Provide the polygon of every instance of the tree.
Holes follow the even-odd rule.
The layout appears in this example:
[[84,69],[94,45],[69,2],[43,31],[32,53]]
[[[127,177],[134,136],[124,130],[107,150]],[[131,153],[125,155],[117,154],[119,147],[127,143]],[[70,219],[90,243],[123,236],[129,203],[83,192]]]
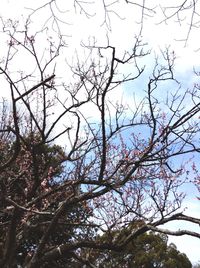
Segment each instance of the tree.
[[[80,191],[78,188],[70,189],[63,191],[61,182],[64,168],[60,160],[60,156],[65,154],[59,146],[43,144],[38,135],[32,133],[32,135],[22,138],[20,151],[12,166],[1,174],[2,195],[1,214],[0,218],[3,227],[0,234],[1,242],[1,253],[6,240],[6,250],[2,259],[1,265],[11,267],[14,265],[22,266],[26,264],[34,251],[42,236],[46,228],[51,221],[53,212],[57,210],[61,202],[69,197],[73,192]],[[65,209],[62,214],[53,231],[49,235],[47,249],[52,248],[75,239],[87,237],[93,234],[92,229],[88,230],[86,223],[87,218],[91,215],[89,207],[75,207],[73,206]],[[58,262],[47,262],[42,263],[41,267],[63,267],[63,262],[70,268],[71,254],[63,256]],[[2,152],[1,157],[6,158],[9,146],[14,147],[15,143],[11,144],[2,144]],[[20,207],[23,203],[30,202],[35,197],[39,197],[43,195],[43,199],[38,198],[30,208]],[[16,231],[18,237],[16,242],[12,240],[12,232],[14,228],[14,224],[19,226]],[[9,206],[5,207],[6,202]],[[20,218],[20,224],[17,222]],[[10,221],[10,227],[7,226]],[[6,259],[9,254],[9,260]],[[76,227],[78,221],[78,229]],[[7,232],[7,237],[4,236]],[[39,182],[37,178],[40,178]]]
[[[140,10],[141,19],[138,32],[131,47],[121,53],[108,36],[101,44],[95,40],[83,45],[85,54],[81,56],[78,48],[70,61],[71,52],[68,48],[67,21],[64,19],[67,13],[60,9],[58,1],[49,1],[36,8],[26,9],[29,13],[25,20],[6,20],[1,17],[1,34],[7,45],[3,50],[3,54],[0,64],[0,77],[4,91],[9,93],[7,104],[4,98],[1,103],[0,144],[2,153],[0,157],[0,177],[1,209],[0,213],[1,267],[14,267],[18,264],[26,268],[41,267],[72,267],[95,266],[90,260],[93,249],[119,252],[130,243],[135,242],[150,231],[176,236],[189,235],[200,239],[200,233],[182,229],[174,231],[161,227],[166,223],[174,221],[184,221],[200,225],[200,219],[185,214],[182,204],[185,195],[181,187],[185,184],[199,185],[198,161],[189,159],[199,153],[199,85],[183,91],[175,77],[175,53],[169,47],[155,58],[154,65],[150,64],[151,74],[145,75],[144,59],[152,59],[148,49],[142,41],[142,32],[147,12],[155,11],[143,5],[132,3],[133,7]],[[131,100],[129,91],[127,104],[115,96],[128,88],[140,94]],[[136,229],[130,229],[126,236],[118,242],[112,233],[117,230],[119,234],[134,222],[140,222]],[[91,18],[88,3],[73,1],[76,7]],[[104,5],[106,27],[115,9],[110,10],[110,5]],[[107,234],[107,241],[99,241],[93,232]],[[125,1],[131,6],[131,1]],[[163,92],[168,87],[168,93]],[[135,82],[140,81],[139,86]]]
[[[143,234],[132,241],[119,253],[107,251],[108,252],[97,252],[99,251],[93,253],[93,258],[98,267],[135,267],[151,268],[156,267],[164,267],[169,268],[171,267],[190,268],[193,266],[186,255],[179,252],[174,244],[167,245],[168,239],[166,235],[162,234],[155,234],[152,232]],[[116,232],[112,234],[120,240],[125,238],[127,233],[130,231],[124,230],[120,232],[121,233]],[[103,240],[106,239],[106,234],[99,239]]]

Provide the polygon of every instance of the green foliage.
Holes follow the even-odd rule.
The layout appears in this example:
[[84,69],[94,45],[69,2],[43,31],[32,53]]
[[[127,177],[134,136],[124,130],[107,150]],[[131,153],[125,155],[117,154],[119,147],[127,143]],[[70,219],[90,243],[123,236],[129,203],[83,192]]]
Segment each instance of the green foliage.
[[[0,229],[0,255],[3,254],[1,245],[5,245],[7,238],[5,234],[8,230],[7,223],[13,220],[12,212],[15,215],[18,226],[17,231],[19,235],[16,238],[16,245],[15,256],[16,264],[23,266],[28,260],[37,247],[42,237],[52,220],[53,214],[58,209],[62,202],[78,191],[81,192],[78,188],[67,189],[61,185],[63,176],[65,175],[62,160],[64,153],[61,147],[56,145],[50,145],[42,143],[38,136],[30,136],[22,138],[20,151],[11,168],[5,170],[1,175],[1,191],[4,192],[1,196],[2,201],[0,205],[0,221],[5,224],[5,227]],[[87,205],[83,203],[83,207],[74,205],[67,207],[60,217],[52,232],[50,232],[45,248],[49,250],[55,247],[70,241],[77,241],[93,235],[93,230],[88,231],[86,225],[84,224],[91,213]],[[71,263],[71,255],[66,255],[58,261],[41,263],[40,267],[65,267]],[[30,205],[28,210],[18,210],[12,206],[8,206],[8,199],[12,199],[23,207],[25,203],[30,202],[34,199],[38,201]],[[8,153],[12,153],[13,142],[10,152],[6,143],[2,144],[2,160],[9,158]],[[42,213],[38,212],[42,209]]]
[[[135,239],[125,246],[123,250],[119,252],[110,251],[104,252],[96,252],[96,262],[100,267],[109,268],[119,267],[123,268],[127,268],[131,267],[138,268],[190,268],[192,267],[191,263],[185,254],[179,252],[174,244],[167,245],[168,239],[166,235],[162,234],[157,234],[150,232],[139,236]],[[120,234],[120,239],[122,239],[123,235],[127,235],[125,231]],[[105,240],[109,237],[106,235],[100,238]]]

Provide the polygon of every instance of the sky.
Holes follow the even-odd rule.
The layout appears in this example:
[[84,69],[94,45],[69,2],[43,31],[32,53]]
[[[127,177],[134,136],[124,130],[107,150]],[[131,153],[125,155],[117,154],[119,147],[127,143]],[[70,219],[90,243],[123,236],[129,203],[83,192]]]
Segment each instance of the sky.
[[[110,45],[115,45],[117,49],[117,55],[122,55],[124,49],[130,50],[134,42],[134,36],[140,32],[141,10],[139,7],[122,4],[118,4],[109,7],[110,10],[115,11],[110,13],[110,18],[106,17],[102,5],[102,1],[97,1],[98,5],[94,8],[92,4],[87,6],[87,11],[92,17],[88,18],[77,8],[77,13],[74,12],[73,1],[67,1],[57,0],[57,6],[63,11],[67,11],[58,14],[58,8],[55,14],[61,16],[60,26],[62,31],[66,32],[68,45],[67,59],[73,62],[74,49],[80,57],[84,52],[83,47],[79,46],[81,42],[87,45],[95,36],[97,44],[102,45],[107,45],[107,34],[109,38]],[[163,6],[166,1],[160,0],[152,1],[155,8],[157,15],[153,13],[146,11],[147,15],[144,19],[144,25],[142,31],[142,41],[147,44],[146,49],[151,49],[151,56],[146,57],[140,61],[141,66],[146,64],[147,68],[146,78],[150,73],[154,63],[153,59],[155,55],[160,55],[161,50],[170,46],[171,50],[175,51],[176,57],[176,74],[178,78],[182,83],[183,88],[192,87],[194,82],[199,80],[194,74],[193,70],[194,66],[198,71],[199,65],[199,50],[200,46],[198,41],[200,29],[196,28],[192,30],[187,43],[183,40],[188,33],[189,21],[193,18],[189,9],[183,12],[181,16],[181,23],[176,23],[176,18],[160,23],[163,19],[163,14],[160,6]],[[18,0],[16,5],[16,0],[1,0],[0,15],[4,18],[8,18],[17,19],[25,22],[27,14],[31,11],[30,7],[34,8],[48,1],[37,0],[33,1]],[[169,241],[175,243],[181,252],[185,252],[192,262],[196,262],[200,259],[199,254],[200,242],[198,239],[187,237],[180,237],[178,238],[170,237]],[[30,27],[33,32],[39,30],[49,17],[50,13],[48,8],[38,11],[37,15],[32,17],[33,23]],[[199,204],[196,200],[193,194],[188,197],[185,203],[188,208],[185,213],[191,214],[196,217],[200,216]],[[113,97],[112,101],[116,101],[123,98],[125,102],[129,103],[130,99],[130,91],[127,89],[125,94],[119,93]],[[6,52],[6,40],[1,39],[0,50],[0,56]],[[27,60],[25,54],[16,64],[13,68],[23,66]],[[61,76],[65,74],[62,67],[65,63],[61,57],[58,70]],[[142,80],[138,80],[135,85],[142,87]],[[171,228],[177,228],[177,223],[170,223]],[[190,225],[181,224],[180,227],[184,229]],[[2,91],[1,96],[7,96],[7,91]],[[175,1],[169,0],[167,4],[172,5]],[[27,64],[25,68],[30,68],[31,71],[32,66]],[[193,224],[190,228],[194,229]],[[107,28],[105,23],[105,19],[107,23]],[[40,37],[42,44],[42,35]],[[200,228],[196,227],[198,232]],[[182,2],[179,0],[176,3]]]

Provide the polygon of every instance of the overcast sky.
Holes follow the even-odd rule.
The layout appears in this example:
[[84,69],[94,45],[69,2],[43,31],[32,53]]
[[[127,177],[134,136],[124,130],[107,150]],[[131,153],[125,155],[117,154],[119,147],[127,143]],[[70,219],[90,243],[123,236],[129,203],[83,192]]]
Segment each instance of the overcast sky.
[[[125,49],[129,49],[133,45],[134,35],[139,33],[140,27],[138,23],[141,19],[140,8],[125,4],[116,6],[117,16],[113,13],[110,14],[111,24],[111,31],[104,25],[102,26],[104,12],[99,0],[98,5],[94,10],[91,4],[88,11],[92,16],[95,12],[97,15],[88,19],[86,16],[74,13],[73,8],[73,1],[65,1],[57,0],[58,6],[63,10],[68,10],[68,12],[62,14],[62,18],[69,24],[61,24],[62,29],[69,35],[68,42],[72,54],[75,46],[81,55],[81,50],[79,47],[81,41],[87,44],[89,36],[95,36],[99,45],[105,45],[107,41],[106,34],[110,35],[110,44],[116,46],[119,54]],[[183,83],[183,87],[190,87],[198,79],[194,76],[193,67],[199,68],[199,52],[197,51],[200,47],[199,40],[198,42],[200,29],[194,29],[187,44],[182,41],[175,41],[182,39],[187,35],[188,27],[188,23],[191,18],[190,11],[184,13],[185,21],[182,21],[181,25],[172,20],[165,23],[159,24],[162,19],[162,13],[158,6],[166,1],[159,0],[146,2],[153,2],[155,7],[157,4],[157,15],[154,17],[145,17],[142,35],[144,42],[148,42],[147,48],[151,48],[159,54],[160,49],[170,45],[171,49],[174,50],[177,56],[176,69],[177,76]],[[25,22],[26,16],[31,10],[24,7],[38,6],[48,1],[34,0],[35,1],[16,0],[1,0],[1,6],[0,13],[3,18],[15,18]],[[199,250],[200,248],[200,241],[197,239],[183,236],[178,238],[170,238],[170,241],[175,242],[181,252],[185,252],[192,262],[197,262],[200,258]],[[186,213],[196,217],[200,217],[199,203],[196,199],[194,195],[190,195],[187,201],[187,208]],[[32,31],[40,28],[48,17],[50,13],[46,7],[33,17],[33,22]],[[4,47],[6,43],[1,39],[1,49],[0,56],[4,51]],[[146,58],[144,62],[151,69],[152,62],[145,62]],[[180,225],[180,228],[186,229],[190,224],[185,225]],[[176,229],[178,225],[174,223],[169,225]],[[25,63],[26,59],[21,57],[21,64]],[[167,1],[172,3],[176,2],[180,3],[182,1],[176,1]],[[149,61],[154,58],[148,57]],[[195,227],[199,229],[196,231],[200,231],[200,227]],[[2,92],[3,96],[7,92]],[[117,98],[122,96],[114,96]],[[193,224],[191,228],[193,229]]]

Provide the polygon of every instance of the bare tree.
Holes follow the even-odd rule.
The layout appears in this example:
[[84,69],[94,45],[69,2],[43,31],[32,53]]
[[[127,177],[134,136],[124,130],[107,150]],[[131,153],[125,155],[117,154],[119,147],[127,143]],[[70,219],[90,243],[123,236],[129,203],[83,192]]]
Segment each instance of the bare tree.
[[[32,10],[24,26],[18,22],[1,20],[2,33],[7,39],[7,51],[1,61],[0,70],[1,80],[4,88],[11,93],[7,103],[3,100],[1,104],[0,146],[2,153],[0,159],[0,189],[1,193],[0,220],[0,247],[1,267],[70,267],[95,266],[92,262],[92,249],[119,251],[128,243],[149,230],[176,236],[188,235],[200,238],[200,233],[184,230],[171,231],[160,226],[171,221],[185,221],[200,225],[200,219],[185,215],[182,203],[185,196],[181,189],[182,184],[190,182],[194,175],[194,183],[199,183],[198,170],[190,160],[192,153],[199,154],[199,126],[197,121],[200,105],[197,86],[190,90],[183,90],[174,75],[175,53],[167,49],[156,59],[148,80],[144,76],[145,67],[141,65],[140,60],[150,55],[141,38],[143,24],[142,20],[140,30],[134,41],[132,48],[119,55],[117,48],[111,44],[108,37],[106,45],[100,46],[93,42],[84,47],[86,54],[82,59],[76,53],[72,64],[63,64],[62,58],[67,48],[66,37],[62,30],[62,21],[55,12],[56,1],[51,1],[39,8]],[[47,26],[49,21],[41,27],[40,31],[31,29],[31,20],[39,11],[50,8],[52,33]],[[123,90],[132,87],[134,92],[140,91],[140,101],[137,96],[126,102],[115,97]],[[142,10],[142,18],[146,11],[151,12],[155,9],[147,8],[144,0],[142,4],[132,3]],[[115,236],[113,230],[125,230],[129,231],[122,240]],[[83,6],[82,0],[73,2],[85,15],[89,14]],[[107,233],[107,241],[102,241],[96,238],[95,232],[99,234]],[[109,5],[103,1],[105,13],[105,22],[107,23]],[[135,229],[127,228],[135,222],[139,223]],[[166,94],[160,91],[170,86],[172,90],[168,89]],[[135,81],[141,81],[140,87],[136,86]],[[27,63],[24,67],[23,57]]]

